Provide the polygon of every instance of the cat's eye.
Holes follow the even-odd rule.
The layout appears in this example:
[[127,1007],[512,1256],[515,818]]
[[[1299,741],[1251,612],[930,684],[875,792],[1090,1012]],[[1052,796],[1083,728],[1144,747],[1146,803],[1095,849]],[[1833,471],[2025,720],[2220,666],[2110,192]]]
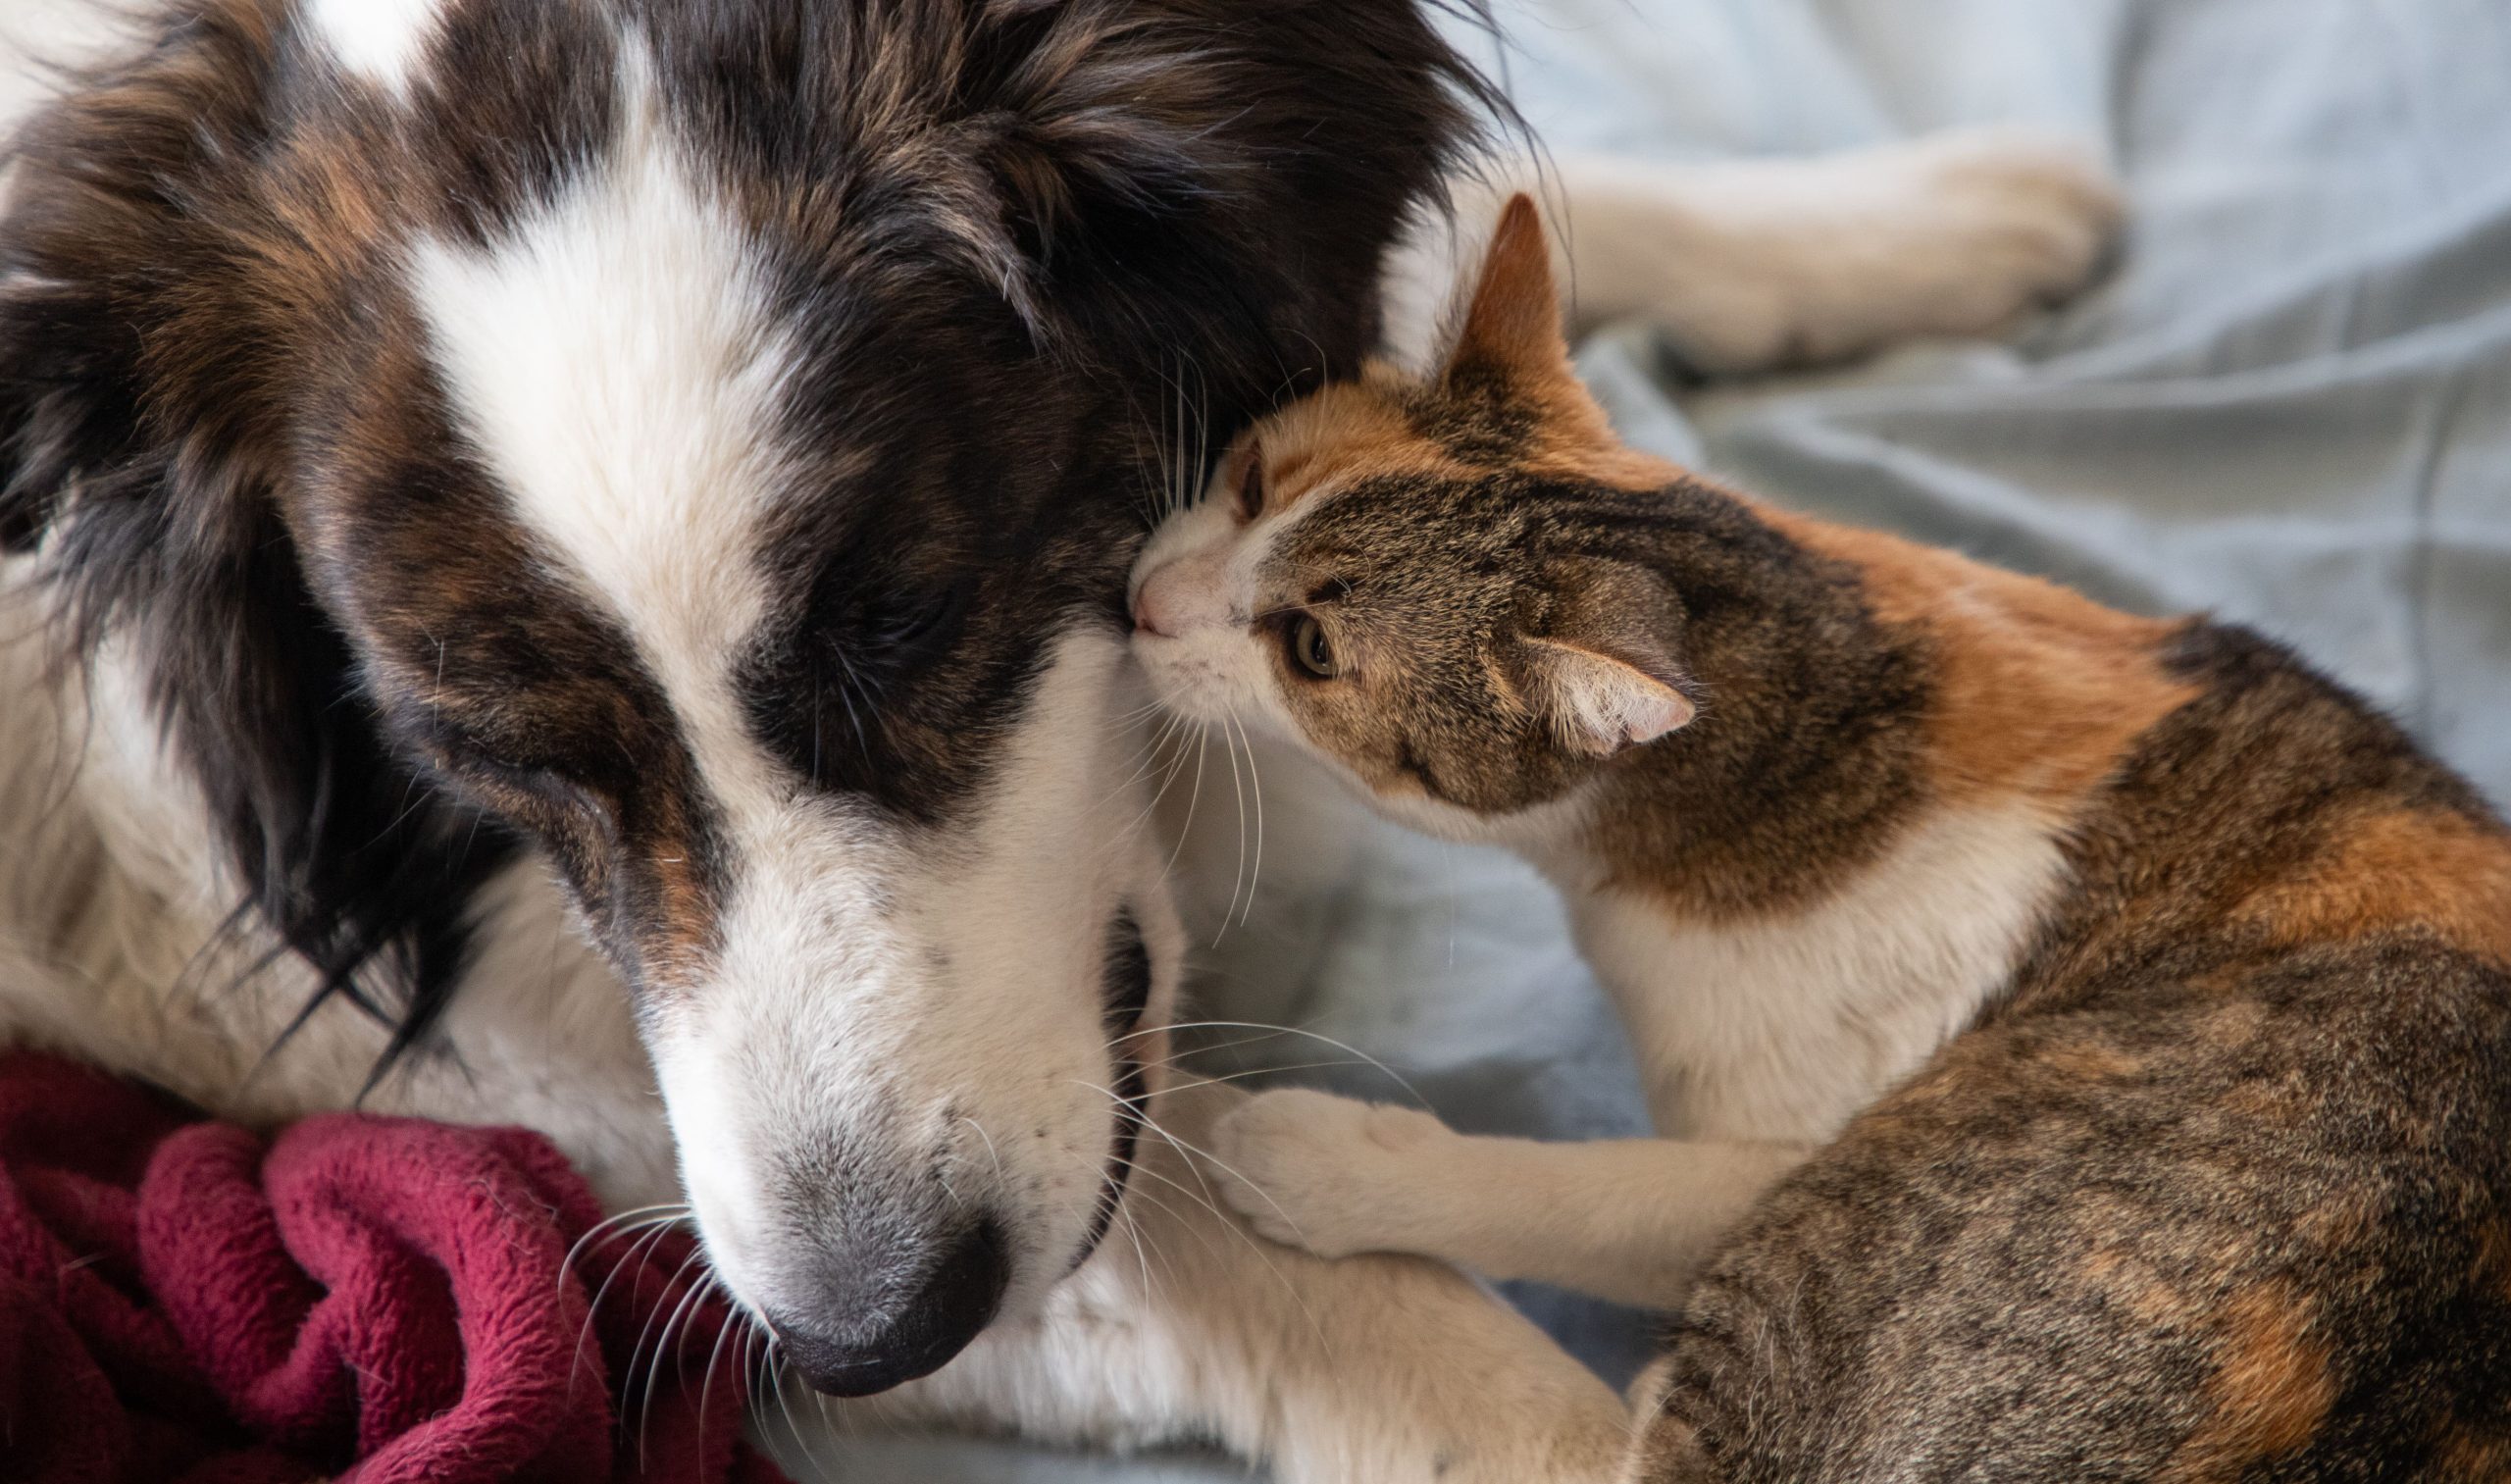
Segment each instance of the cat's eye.
[[1251,446],[1245,457],[1245,467],[1240,480],[1235,501],[1235,513],[1241,524],[1252,524],[1262,512],[1265,492],[1262,456],[1259,448]]
[[1335,679],[1341,671],[1328,637],[1319,620],[1312,615],[1302,615],[1290,627],[1288,633],[1291,655],[1295,664],[1307,675],[1320,680]]

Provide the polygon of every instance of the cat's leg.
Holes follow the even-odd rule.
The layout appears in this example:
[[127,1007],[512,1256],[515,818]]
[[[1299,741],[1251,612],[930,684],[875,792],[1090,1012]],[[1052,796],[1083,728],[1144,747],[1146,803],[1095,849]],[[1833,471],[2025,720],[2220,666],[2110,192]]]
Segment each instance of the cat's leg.
[[1460,1135],[1419,1110],[1363,1103],[1301,1089],[1263,1094],[1222,1120],[1214,1153],[1229,1166],[1226,1196],[1258,1230],[1324,1255],[1396,1252],[1434,1256],[1494,1279],[1532,1279],[1641,1306],[1669,1307],[1678,1304],[1700,1263],[1766,1190],[1807,1156],[1794,1145],[1641,1140],[1555,1143]]
[[1389,281],[1390,338],[1400,359],[1420,360],[1458,279],[1458,262],[1475,258],[1509,190],[1532,188],[1556,217],[1562,281],[1578,328],[1629,317],[1656,322],[1685,360],[1706,373],[1745,372],[1855,356],[1907,338],[1994,333],[2025,308],[2067,297],[2084,284],[2118,230],[2124,211],[2120,186],[2085,143],[2021,128],[1982,128],[1822,156],[1679,165],[1611,157],[1563,156],[1548,180],[1523,170],[1498,173],[1495,183],[1461,183],[1456,230],[1426,226],[1401,254]]
[[1619,1479],[1631,1430],[1623,1401],[1530,1323],[1449,1267],[1401,1256],[1335,1262],[1266,1242],[1226,1211],[1216,1170],[1193,1150],[1208,1150],[1217,1116],[1244,1100],[1226,1089],[1201,1088],[1161,1099],[1158,1133],[1145,1133],[1123,1212],[1098,1254],[1053,1293],[1042,1317],[999,1324],[939,1374],[879,1399],[830,1408],[846,1422],[999,1431],[1076,1447],[1131,1449],[1204,1439],[1271,1464],[1279,1484],[1604,1484]]

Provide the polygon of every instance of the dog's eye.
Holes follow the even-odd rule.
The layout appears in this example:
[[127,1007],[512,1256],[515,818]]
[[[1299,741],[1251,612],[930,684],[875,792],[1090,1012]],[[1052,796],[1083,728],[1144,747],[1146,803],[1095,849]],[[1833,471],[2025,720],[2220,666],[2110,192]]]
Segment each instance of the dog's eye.
[[1245,466],[1236,494],[1235,513],[1240,524],[1252,524],[1262,512],[1265,496],[1265,486],[1261,447],[1251,445],[1245,457]]
[[441,765],[453,773],[493,785],[538,793],[562,781],[558,769],[544,763],[525,760],[508,749],[465,734],[439,731],[431,738],[432,747]]
[[1302,614],[1286,629],[1290,654],[1297,670],[1317,680],[1329,680],[1339,677],[1341,670],[1329,638],[1319,620],[1311,614]]
[[491,808],[529,823],[546,824],[553,818],[616,829],[619,801],[598,788],[585,784],[558,763],[525,760],[475,739],[437,735],[434,746],[440,767],[485,796]]
[[868,607],[854,633],[845,638],[871,663],[889,669],[916,669],[933,658],[956,636],[974,594],[974,579],[962,578],[944,585],[899,592]]

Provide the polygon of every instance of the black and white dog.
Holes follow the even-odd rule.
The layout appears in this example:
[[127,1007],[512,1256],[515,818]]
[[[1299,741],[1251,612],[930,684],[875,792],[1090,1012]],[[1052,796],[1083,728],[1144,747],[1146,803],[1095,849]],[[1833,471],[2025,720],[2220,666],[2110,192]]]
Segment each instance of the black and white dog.
[[[1189,1151],[1225,1093],[1167,1086],[1181,941],[1120,715],[1122,587],[1151,507],[1192,450],[1374,348],[1391,245],[1459,161],[1485,91],[1409,0],[157,0],[136,49],[77,75],[18,139],[0,216],[0,1033],[152,1079],[229,1116],[269,1121],[348,1105],[540,1128],[624,1210],[685,1203],[723,1283],[812,1387],[885,1411],[1102,1445],[1212,1436],[1301,1481],[1611,1479],[1628,1432],[1614,1396],[1459,1276],[1395,1258],[1333,1265],[1260,1245],[1200,1202]],[[1737,367],[1992,322],[2085,272],[2112,209],[2097,174],[2030,140],[1973,136],[1839,161],[1712,172],[1569,168],[1589,308],[1654,310],[1703,362]],[[1393,256],[1417,307],[1445,286],[1424,254]]]

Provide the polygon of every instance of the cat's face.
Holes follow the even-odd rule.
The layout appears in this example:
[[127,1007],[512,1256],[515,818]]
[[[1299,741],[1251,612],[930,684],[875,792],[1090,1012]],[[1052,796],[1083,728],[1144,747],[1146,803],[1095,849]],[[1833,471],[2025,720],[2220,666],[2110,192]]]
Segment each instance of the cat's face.
[[1164,705],[1193,719],[1234,722],[1294,740],[1412,821],[1460,832],[1568,796],[1626,748],[1656,740],[1692,717],[1677,655],[1681,605],[1658,574],[1607,554],[1591,535],[1642,492],[1616,483],[1601,417],[1567,373],[1540,226],[1529,206],[1509,212],[1455,354],[1438,376],[1411,382],[1385,368],[1304,400],[1255,428],[1229,452],[1204,498],[1165,524],[1134,575],[1135,648]]

